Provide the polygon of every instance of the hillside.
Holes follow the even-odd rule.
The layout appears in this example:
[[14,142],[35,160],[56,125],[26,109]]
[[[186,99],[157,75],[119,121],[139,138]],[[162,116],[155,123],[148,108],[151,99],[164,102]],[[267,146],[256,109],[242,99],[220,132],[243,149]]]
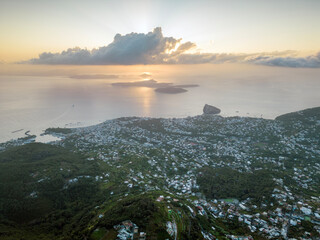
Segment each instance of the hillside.
[[[309,238],[318,239],[320,231],[319,157],[320,155],[318,110],[307,110],[294,113],[272,120],[257,118],[224,117],[207,115],[176,119],[150,118],[123,118],[107,121],[98,125],[59,132],[59,136],[63,136],[63,140],[48,144],[34,143],[18,146],[22,141],[2,144],[4,150],[0,152],[0,239],[89,239],[93,240],[116,239],[118,234],[145,234],[147,239],[231,239],[236,236],[258,239]],[[129,224],[132,228],[125,230],[124,224]],[[138,233],[133,233],[133,226],[138,229]],[[300,117],[294,118],[295,113]]]
[[317,108],[311,108],[295,112],[284,114],[277,117],[276,116],[276,120],[283,121],[305,121],[310,120],[308,121],[316,120],[320,120],[320,107],[315,107]]

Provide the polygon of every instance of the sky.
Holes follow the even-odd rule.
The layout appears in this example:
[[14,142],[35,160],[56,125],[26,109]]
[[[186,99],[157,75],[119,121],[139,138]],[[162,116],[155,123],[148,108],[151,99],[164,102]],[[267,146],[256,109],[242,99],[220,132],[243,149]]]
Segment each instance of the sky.
[[[229,0],[225,1],[207,0],[190,1],[186,0],[126,0],[93,0],[89,1],[75,0],[58,0],[54,1],[44,0],[0,0],[0,62],[8,62],[29,61],[29,63],[60,64],[80,64],[71,60],[61,60],[61,52],[71,48],[78,47],[90,57],[79,62],[82,64],[142,64],[170,62],[177,63],[201,63],[205,60],[209,62],[226,61],[225,53],[235,61],[253,62],[262,61],[264,65],[283,64],[283,60],[287,61],[283,66],[295,66],[320,67],[320,44],[320,0],[271,0],[267,1],[247,0]],[[147,53],[137,53],[141,58],[137,61],[110,60],[110,56],[127,45],[125,41],[136,47],[136,42],[132,43],[132,39],[138,37],[140,42],[144,43],[155,36],[165,47],[158,43]],[[45,52],[55,54],[59,51],[60,55],[49,56],[51,60],[46,62],[38,55]],[[270,53],[275,51],[281,52],[281,58],[273,56],[270,62]],[[181,44],[185,48],[177,54],[176,50]],[[97,54],[104,57],[103,61],[96,60]],[[121,54],[132,54],[131,48]],[[166,45],[173,41],[175,45],[170,48]],[[100,52],[91,52],[92,48],[99,49]],[[176,55],[165,55],[168,51]],[[192,58],[185,53],[193,53]],[[264,60],[267,52],[268,61]],[[299,54],[306,54],[303,58]],[[157,54],[156,60],[152,57]],[[210,53],[215,55],[202,55]],[[296,62],[298,57],[298,66]]]

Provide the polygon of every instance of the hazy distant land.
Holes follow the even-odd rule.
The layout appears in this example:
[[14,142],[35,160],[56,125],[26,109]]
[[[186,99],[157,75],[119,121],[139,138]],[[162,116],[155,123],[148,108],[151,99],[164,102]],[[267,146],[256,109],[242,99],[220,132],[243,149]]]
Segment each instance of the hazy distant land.
[[173,83],[160,83],[153,79],[149,80],[130,82],[126,82],[112,83],[113,86],[130,87],[144,87],[155,88],[155,91],[161,93],[172,94],[183,93],[189,91],[183,88],[197,87],[200,85],[196,84],[185,84],[173,85]]
[[149,79],[151,80],[136,81],[132,82],[124,82],[112,83],[112,86],[129,87],[146,87],[153,88],[168,87],[173,85],[173,83],[160,83],[153,79]]
[[69,76],[70,78],[77,79],[112,79],[120,77],[116,75],[112,75],[98,74],[94,74],[92,75],[73,75]]

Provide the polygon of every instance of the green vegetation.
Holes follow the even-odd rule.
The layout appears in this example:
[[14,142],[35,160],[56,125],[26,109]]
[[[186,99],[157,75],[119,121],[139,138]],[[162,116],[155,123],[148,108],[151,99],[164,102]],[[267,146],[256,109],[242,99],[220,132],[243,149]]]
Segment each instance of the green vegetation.
[[[0,153],[0,222],[2,226],[8,224],[12,227],[7,229],[5,232],[0,231],[5,236],[11,236],[11,239],[20,239],[19,236],[23,236],[25,230],[32,236],[32,232],[36,232],[36,235],[60,234],[64,231],[70,235],[70,231],[77,231],[79,235],[87,221],[82,222],[89,214],[87,210],[93,205],[101,201],[104,192],[99,191],[99,186],[92,176],[100,171],[97,164],[89,162],[79,155],[68,151],[63,148],[39,143],[33,143],[18,147],[12,148],[4,152]],[[70,183],[69,180],[78,177],[77,183]],[[74,223],[79,228],[71,228]],[[89,176],[80,178],[79,176]],[[20,231],[15,231],[17,227]],[[27,239],[33,239],[31,236]]]
[[165,221],[167,217],[160,206],[155,203],[155,197],[152,195],[143,195],[139,196],[131,196],[119,201],[113,202],[108,202],[104,211],[104,217],[99,220],[96,226],[99,229],[104,227],[109,230],[112,230],[114,225],[121,223],[122,221],[130,219],[133,222],[139,226],[139,231],[143,231],[147,232],[150,237],[154,237],[156,240],[158,235],[165,236],[161,239],[165,239],[169,237],[166,232],[165,225]]
[[54,133],[61,134],[68,134],[72,132],[72,130],[68,128],[49,128],[45,130],[45,133],[48,134]]
[[207,197],[211,199],[234,198],[241,200],[248,198],[252,198],[256,201],[262,201],[265,199],[270,199],[270,196],[275,185],[271,177],[269,172],[264,170],[256,171],[252,173],[242,173],[237,171],[230,168],[217,168],[205,167],[199,170],[197,179],[200,189],[205,195]]
[[92,240],[99,240],[103,238],[108,232],[105,228],[98,228],[90,235],[92,236],[90,236]]
[[[288,233],[288,237],[293,238],[298,238],[302,236],[304,236],[304,238],[309,238],[312,236],[319,236],[319,233],[314,229],[313,224],[309,221],[301,221],[301,225],[297,226],[290,226]],[[305,234],[306,231],[309,234]],[[313,239],[317,239],[319,238],[315,238]]]
[[[200,227],[196,220],[191,218],[188,210],[182,209],[179,204],[171,205],[172,211],[169,215],[167,204],[155,202],[156,198],[164,192],[154,192],[146,194],[133,193],[121,200],[119,196],[122,186],[114,182],[102,182],[96,181],[95,176],[101,173],[101,167],[95,162],[86,160],[82,155],[71,152],[61,147],[38,143],[34,143],[15,147],[0,153],[0,239],[62,239],[67,240],[86,239],[115,239],[116,235],[113,226],[125,220],[129,219],[139,226],[140,231],[146,231],[149,237],[156,239],[171,239],[166,230],[166,222],[173,219],[177,222],[180,236],[184,239],[201,239]],[[110,196],[110,190],[115,191],[114,197]],[[103,217],[98,217],[101,213]],[[79,180],[74,181],[75,177]]]

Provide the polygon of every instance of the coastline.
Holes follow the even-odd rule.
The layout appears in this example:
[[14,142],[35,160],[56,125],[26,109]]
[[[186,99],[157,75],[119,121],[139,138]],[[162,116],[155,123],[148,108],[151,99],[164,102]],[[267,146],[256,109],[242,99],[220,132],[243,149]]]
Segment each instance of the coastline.
[[9,145],[18,146],[32,142],[51,143],[57,141],[61,141],[66,136],[70,133],[82,129],[93,128],[97,126],[107,124],[105,123],[116,121],[130,119],[138,119],[149,120],[158,119],[162,120],[185,119],[189,119],[196,118],[201,116],[209,118],[216,118],[229,119],[248,120],[252,120],[259,119],[267,121],[280,121],[292,120],[299,117],[303,116],[303,113],[306,113],[307,115],[315,113],[320,116],[320,107],[316,107],[312,108],[308,108],[298,111],[285,113],[278,116],[273,119],[269,119],[261,117],[241,116],[221,116],[221,114],[212,114],[214,115],[206,114],[202,114],[193,116],[181,117],[146,117],[136,116],[120,117],[106,120],[102,122],[94,124],[89,125],[79,126],[80,122],[75,123],[77,124],[68,124],[69,125],[77,125],[74,127],[65,127],[66,125],[63,127],[57,127],[55,128],[65,130],[69,133],[57,132],[58,133],[48,131],[48,129],[56,129],[49,125],[46,129],[42,129],[42,133],[38,134],[30,133],[30,130],[26,131],[22,137],[14,138],[10,140],[6,141],[0,142],[0,151],[6,149],[2,146]]

